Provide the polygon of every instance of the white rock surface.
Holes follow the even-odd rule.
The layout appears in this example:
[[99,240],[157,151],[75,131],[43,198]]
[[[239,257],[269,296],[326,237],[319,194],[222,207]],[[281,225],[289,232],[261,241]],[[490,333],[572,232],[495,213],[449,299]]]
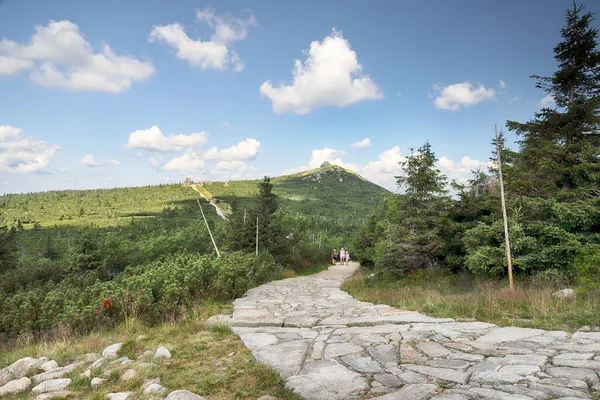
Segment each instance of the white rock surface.
[[41,383],[36,386],[31,390],[33,394],[39,394],[56,392],[63,391],[71,384],[72,380],[69,378],[65,378],[63,379],[53,379],[45,381]]
[[208,328],[209,327],[216,325],[221,325],[230,326],[232,317],[228,315],[221,315],[223,314],[219,315],[212,316],[206,320],[206,324]]
[[59,364],[54,360],[51,360],[41,364],[40,368],[44,371],[47,372],[57,368],[59,368]]
[[204,400],[204,398],[198,395],[186,390],[176,390],[178,391],[171,392],[166,398],[166,400]]
[[117,393],[109,393],[105,396],[109,399],[112,400],[125,400],[129,399],[132,395],[132,392],[119,392]]
[[49,380],[61,378],[78,368],[80,366],[84,364],[83,362],[78,362],[66,366],[57,368],[50,371],[39,374],[32,377],[32,382],[36,385],[42,382]]
[[166,388],[157,383],[152,383],[147,387],[143,390],[143,394],[160,394],[166,392]]
[[93,377],[91,381],[91,386],[94,387],[102,385],[103,383],[107,381],[107,379],[100,378],[98,377]]
[[138,374],[135,369],[128,369],[121,375],[120,379],[123,381],[128,381],[137,378]]
[[110,360],[115,359],[118,357],[118,353],[122,347],[123,343],[115,343],[105,348],[102,353],[102,357],[105,359]]
[[165,347],[162,346],[158,348],[157,349],[154,354],[154,358],[163,358],[167,359],[171,358],[171,354],[169,350]]
[[64,397],[69,397],[71,393],[70,391],[64,390],[65,391],[60,391],[51,393],[47,393],[38,395],[35,399],[38,400],[47,400]]
[[41,364],[40,360],[30,357],[25,357],[15,362],[8,367],[8,371],[12,376],[13,379],[18,379],[32,374],[39,368]]
[[31,385],[31,380],[27,377],[22,377],[22,378],[11,381],[0,387],[0,397],[16,394],[22,393],[26,391]]

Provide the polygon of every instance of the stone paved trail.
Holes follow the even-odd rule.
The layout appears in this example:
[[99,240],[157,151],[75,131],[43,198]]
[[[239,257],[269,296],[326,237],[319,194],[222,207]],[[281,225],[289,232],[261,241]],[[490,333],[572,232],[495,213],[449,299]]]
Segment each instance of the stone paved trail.
[[340,289],[341,282],[358,268],[358,264],[352,263],[348,266],[333,266],[329,270],[313,276],[288,279],[269,283],[249,291],[245,297],[236,300],[232,322],[233,329],[258,360],[277,370],[286,380],[289,387],[308,400],[363,399],[368,398],[408,400],[529,399],[597,399],[600,393],[600,332],[579,332],[572,335],[564,332],[510,327],[500,328],[492,324],[480,322],[457,322],[448,318],[432,318],[422,314],[358,301]]

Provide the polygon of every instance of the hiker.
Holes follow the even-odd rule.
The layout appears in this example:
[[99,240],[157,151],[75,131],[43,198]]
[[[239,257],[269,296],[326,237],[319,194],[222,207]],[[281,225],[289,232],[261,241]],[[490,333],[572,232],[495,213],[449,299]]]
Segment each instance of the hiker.
[[346,265],[349,265],[350,255],[348,251],[345,251],[345,257]]
[[343,266],[345,259],[345,253],[346,253],[344,249],[345,248],[341,248],[340,253],[340,261]]
[[337,262],[338,254],[336,249],[334,248],[332,253],[331,256],[332,260],[332,264],[334,264],[334,266]]

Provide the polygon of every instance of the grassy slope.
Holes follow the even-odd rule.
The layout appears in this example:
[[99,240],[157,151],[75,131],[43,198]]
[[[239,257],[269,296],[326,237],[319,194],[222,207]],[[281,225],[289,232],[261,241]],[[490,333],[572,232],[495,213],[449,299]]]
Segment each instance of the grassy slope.
[[[132,217],[136,219],[161,219],[166,208],[179,210],[177,218],[183,222],[198,219],[197,193],[192,188],[175,184],[140,187],[71,191],[53,191],[40,193],[0,195],[0,225],[14,226],[19,219],[26,229],[32,229],[36,220],[42,228],[57,226],[82,226],[92,225],[98,227],[125,225],[131,222]],[[272,178],[274,190],[280,197],[280,207],[299,213],[356,220],[364,218],[387,191],[349,171],[337,166],[329,166],[297,174]],[[247,207],[257,193],[257,180],[224,182],[206,182],[201,187],[207,198],[214,198],[223,210],[228,210],[233,203],[239,209]],[[204,207],[208,216],[217,217],[213,207]]]

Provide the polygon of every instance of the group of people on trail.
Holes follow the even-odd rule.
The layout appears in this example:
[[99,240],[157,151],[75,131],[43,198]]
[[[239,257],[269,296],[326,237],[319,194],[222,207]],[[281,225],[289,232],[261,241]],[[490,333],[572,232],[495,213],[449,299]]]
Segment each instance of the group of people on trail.
[[343,249],[345,248],[341,248],[340,252],[338,253],[336,249],[334,248],[332,252],[331,259],[332,257],[332,262],[334,265],[338,263],[344,264],[345,262],[347,266],[350,260],[350,253],[346,250]]

